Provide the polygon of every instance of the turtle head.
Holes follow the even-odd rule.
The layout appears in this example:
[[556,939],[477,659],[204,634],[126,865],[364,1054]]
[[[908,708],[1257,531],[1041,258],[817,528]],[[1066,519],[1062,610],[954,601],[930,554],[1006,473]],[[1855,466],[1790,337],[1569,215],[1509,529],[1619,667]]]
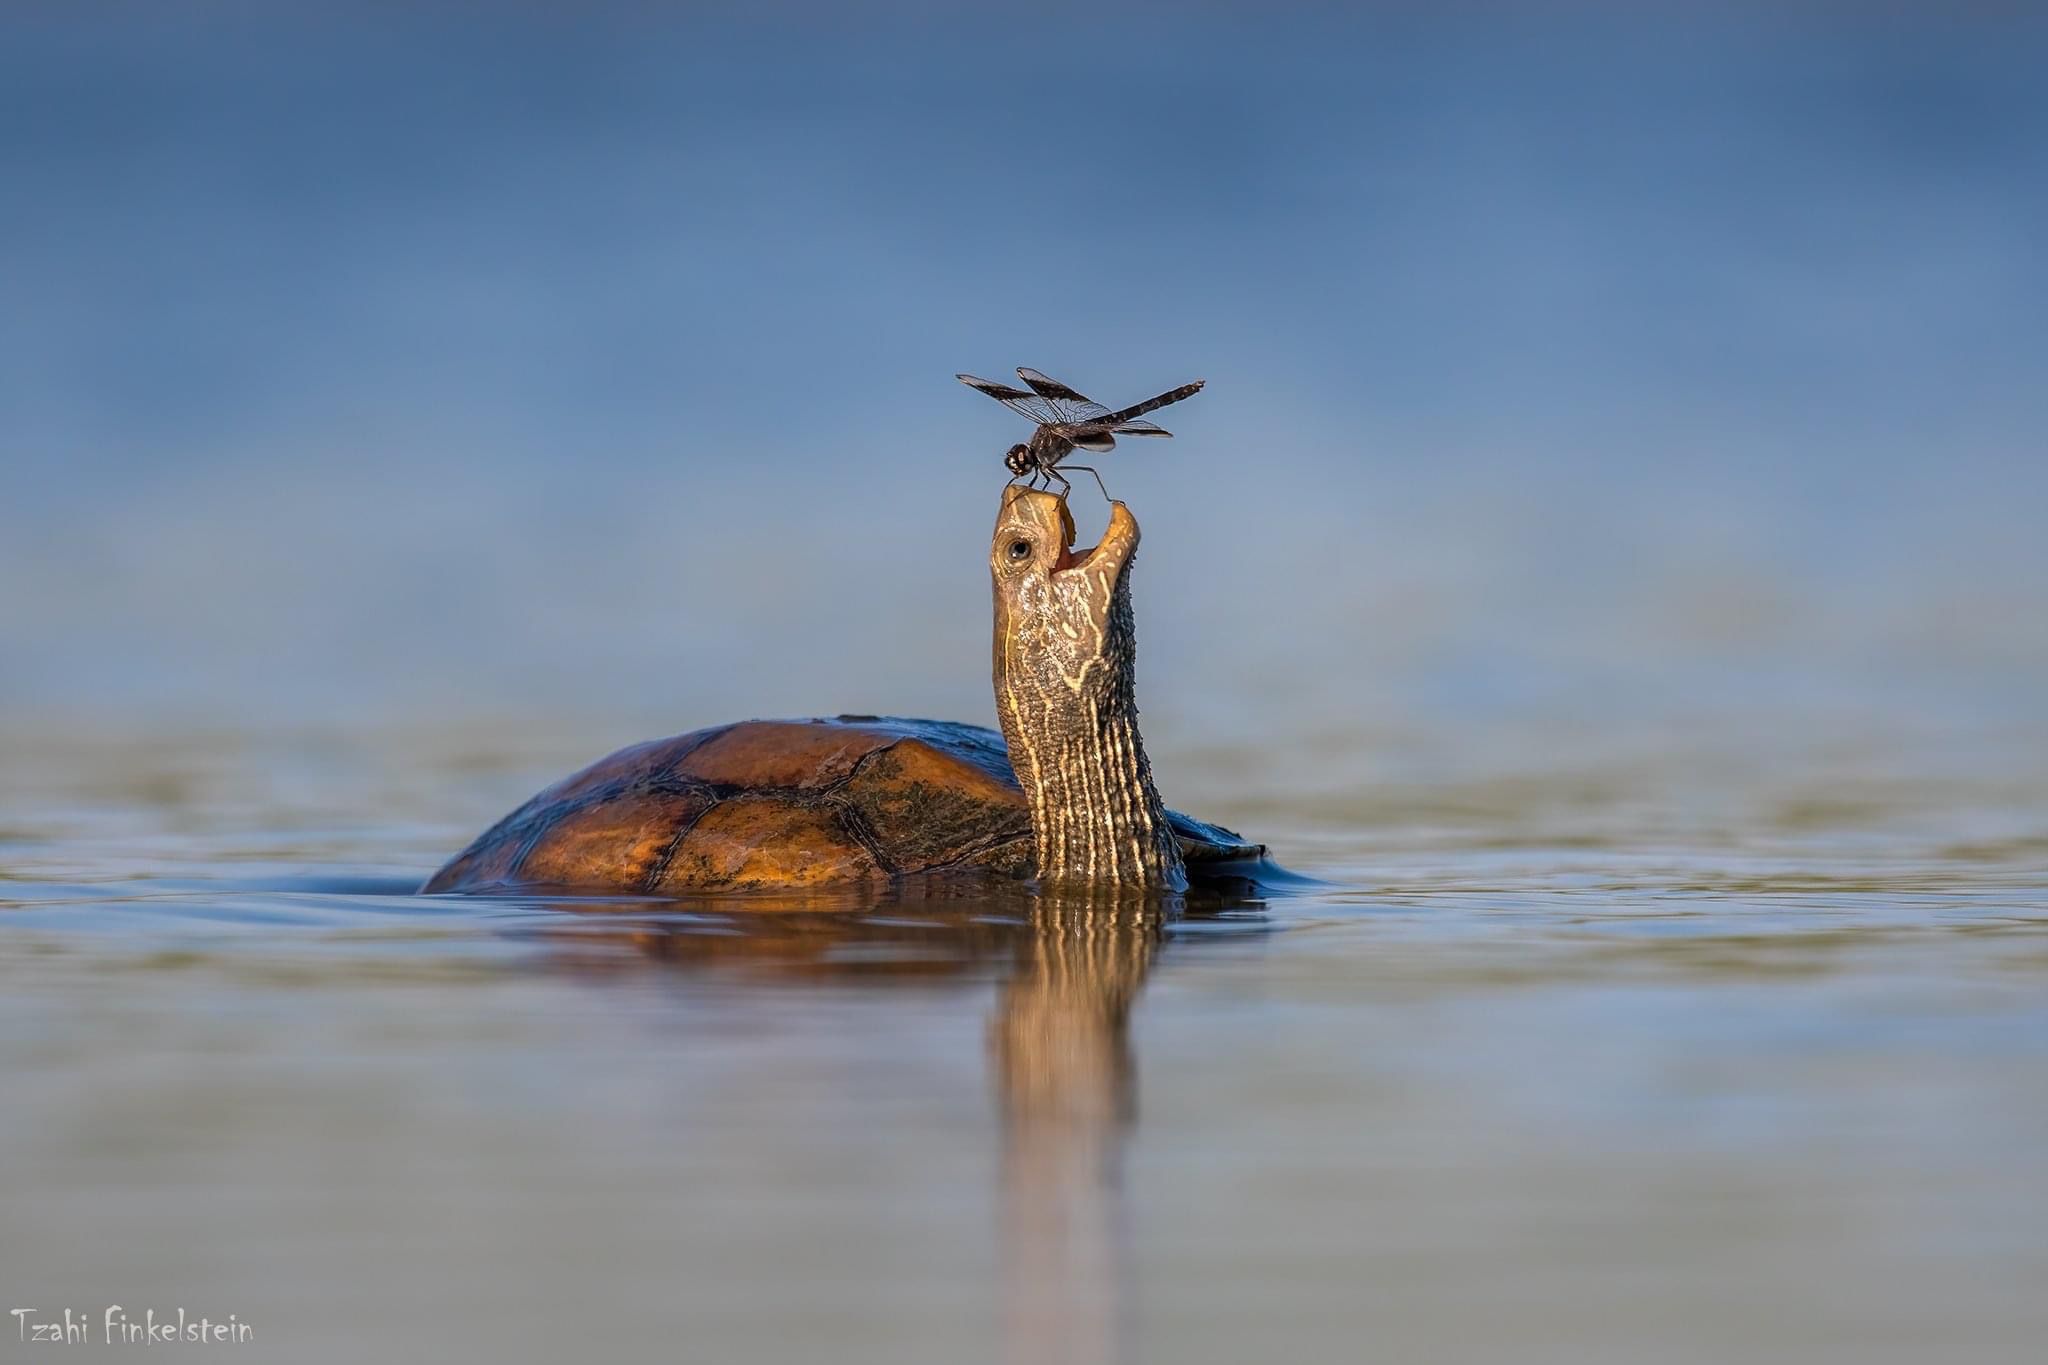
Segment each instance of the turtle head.
[[1014,488],[1006,490],[992,542],[991,567],[998,612],[997,650],[1020,646],[1026,655],[1057,654],[1070,676],[1084,663],[1112,646],[1119,599],[1128,617],[1127,571],[1140,537],[1137,522],[1123,503],[1113,501],[1109,526],[1095,548],[1075,551],[1076,527],[1064,500],[1047,492]]

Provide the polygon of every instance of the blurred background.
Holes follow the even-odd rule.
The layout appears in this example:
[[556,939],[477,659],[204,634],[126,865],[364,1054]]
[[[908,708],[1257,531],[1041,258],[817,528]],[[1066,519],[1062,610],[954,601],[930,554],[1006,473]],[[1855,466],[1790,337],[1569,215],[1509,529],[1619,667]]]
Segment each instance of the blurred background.
[[2031,7],[1303,7],[523,6],[11,5],[1,46],[0,405],[0,705],[156,718],[596,717],[673,729],[744,715],[870,709],[986,720],[984,537],[1018,419],[951,379],[1035,365],[1114,405],[1200,375],[1211,387],[1170,416],[1178,440],[1117,451],[1104,472],[1142,517],[1143,700],[1175,729],[1266,741],[1323,726],[1590,722],[1596,728],[1851,713],[1885,727],[2033,713],[2048,678],[2048,459],[2045,20]]

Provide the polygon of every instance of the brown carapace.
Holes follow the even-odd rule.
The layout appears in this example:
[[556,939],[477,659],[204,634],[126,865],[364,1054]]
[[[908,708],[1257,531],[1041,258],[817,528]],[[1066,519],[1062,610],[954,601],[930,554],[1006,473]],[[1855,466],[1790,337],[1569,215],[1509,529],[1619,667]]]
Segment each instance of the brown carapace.
[[947,722],[858,716],[796,721],[754,721],[704,730],[623,750],[541,792],[477,839],[425,884],[427,893],[543,888],[657,895],[808,889],[875,879],[931,874],[963,874],[1145,891],[1180,891],[1194,878],[1243,881],[1265,852],[1226,830],[1164,809],[1137,734],[1132,672],[1135,650],[1128,578],[1138,525],[1120,503],[1099,546],[1077,555],[1066,505],[1048,492],[1006,489],[990,553],[995,602],[994,683],[1003,733]]

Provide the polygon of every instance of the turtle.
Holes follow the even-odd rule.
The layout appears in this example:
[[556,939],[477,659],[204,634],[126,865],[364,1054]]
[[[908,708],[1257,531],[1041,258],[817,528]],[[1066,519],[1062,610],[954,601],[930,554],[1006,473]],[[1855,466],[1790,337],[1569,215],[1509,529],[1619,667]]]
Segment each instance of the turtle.
[[989,552],[994,603],[993,684],[1000,731],[954,722],[861,715],[795,720],[749,720],[628,747],[546,788],[489,829],[426,881],[423,894],[519,891],[525,888],[676,897],[711,892],[796,891],[929,874],[1035,880],[1042,885],[1175,894],[1204,883],[1240,883],[1264,862],[1266,849],[1227,829],[1164,808],[1136,725],[1134,622],[1128,581],[1140,528],[1126,504],[1113,501],[1107,530],[1093,550],[1075,552],[1075,525],[1061,495],[1011,486],[1005,490]]

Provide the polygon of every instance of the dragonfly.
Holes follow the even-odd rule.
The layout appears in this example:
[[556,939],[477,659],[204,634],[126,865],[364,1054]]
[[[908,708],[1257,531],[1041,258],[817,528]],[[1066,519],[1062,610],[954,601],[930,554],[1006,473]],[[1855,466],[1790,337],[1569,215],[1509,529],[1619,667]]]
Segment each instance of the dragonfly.
[[1114,412],[1065,384],[1035,370],[1019,366],[1017,373],[1027,390],[961,373],[956,378],[1038,424],[1029,441],[1011,446],[1004,459],[1014,481],[1025,478],[1030,486],[1060,484],[1063,496],[1072,489],[1061,469],[1089,473],[1109,499],[1099,472],[1089,466],[1064,463],[1076,449],[1097,453],[1112,451],[1117,436],[1171,437],[1170,431],[1142,419],[1144,415],[1199,393],[1206,381],[1194,381]]

